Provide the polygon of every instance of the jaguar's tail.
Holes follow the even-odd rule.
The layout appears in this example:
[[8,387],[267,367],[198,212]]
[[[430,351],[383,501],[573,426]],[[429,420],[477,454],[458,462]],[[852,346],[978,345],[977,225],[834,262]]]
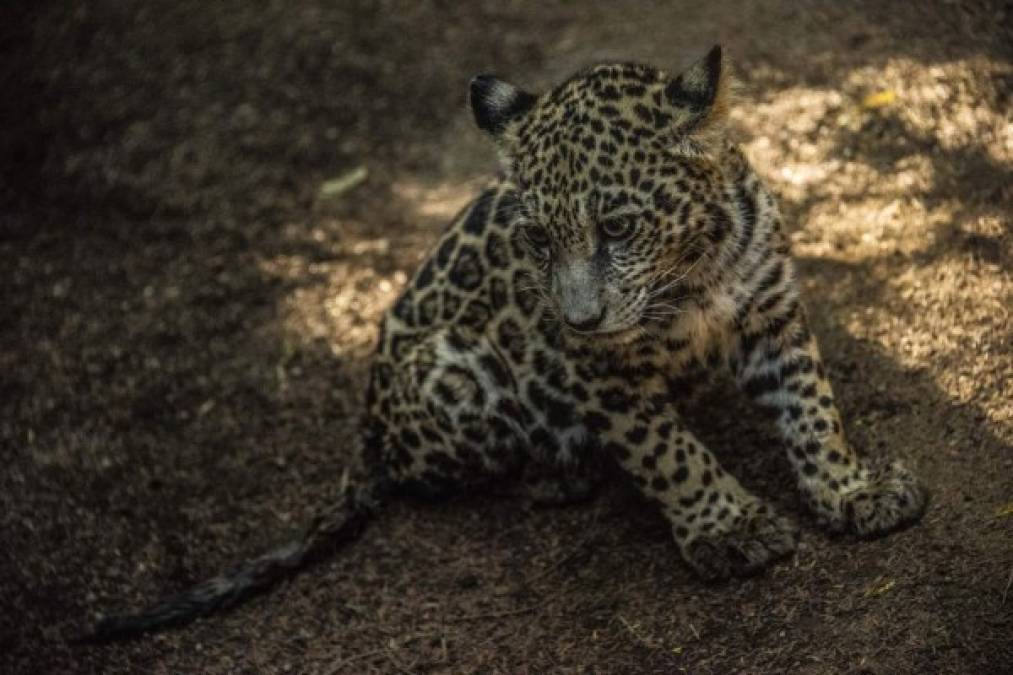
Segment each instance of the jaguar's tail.
[[241,563],[233,569],[174,596],[169,597],[138,613],[109,615],[101,619],[92,632],[80,638],[79,642],[101,642],[131,637],[146,632],[186,623],[196,618],[236,604],[269,588],[282,579],[294,573],[325,551],[356,538],[387,495],[382,483],[376,483],[365,487],[343,489],[339,499],[316,513],[302,535],[254,559]]

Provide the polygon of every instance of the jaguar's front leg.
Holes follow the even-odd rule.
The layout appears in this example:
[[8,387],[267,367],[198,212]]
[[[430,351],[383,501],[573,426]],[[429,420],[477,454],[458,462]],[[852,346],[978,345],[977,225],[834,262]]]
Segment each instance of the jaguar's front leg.
[[809,506],[824,526],[836,531],[847,530],[866,536],[881,534],[918,519],[927,503],[927,492],[914,476],[897,461],[872,468],[861,460],[846,440],[841,417],[835,405],[830,382],[820,358],[817,342],[808,327],[804,310],[797,300],[788,298],[782,311],[755,318],[750,328],[739,335],[737,352],[731,360],[736,379],[742,389],[773,416],[787,446],[789,458],[797,474],[799,486]]
[[658,504],[670,522],[675,539],[685,560],[704,578],[712,579],[753,572],[792,552],[796,546],[798,531],[792,521],[778,515],[773,508],[745,490],[734,477],[724,471],[712,454],[680,421],[661,385],[652,396],[650,383],[638,383],[635,394],[630,383],[615,383],[596,392],[603,408],[587,413],[587,427],[604,438],[604,450],[614,457],[650,500]]

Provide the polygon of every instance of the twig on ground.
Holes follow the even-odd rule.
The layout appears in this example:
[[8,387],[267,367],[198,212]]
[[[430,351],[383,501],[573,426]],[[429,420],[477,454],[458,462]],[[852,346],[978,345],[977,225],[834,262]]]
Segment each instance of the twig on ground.
[[340,672],[346,666],[354,662],[385,654],[387,650],[386,648],[383,649],[371,650],[354,655],[339,662],[327,671],[327,675],[334,675]]
[[[400,663],[392,653],[392,648],[389,641],[383,648],[368,651],[353,655],[339,662],[327,671],[327,675],[334,675],[350,664],[359,661],[379,656],[385,656],[390,660],[403,672],[409,672],[400,667]],[[404,646],[410,643],[426,637],[434,637],[437,633],[420,633],[395,639],[398,647]]]

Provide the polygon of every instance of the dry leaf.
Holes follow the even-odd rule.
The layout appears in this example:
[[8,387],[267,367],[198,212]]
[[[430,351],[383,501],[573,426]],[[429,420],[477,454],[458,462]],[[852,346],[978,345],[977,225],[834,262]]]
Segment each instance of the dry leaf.
[[897,97],[895,90],[883,90],[867,95],[862,101],[862,107],[868,109],[875,109],[887,106],[895,102]]

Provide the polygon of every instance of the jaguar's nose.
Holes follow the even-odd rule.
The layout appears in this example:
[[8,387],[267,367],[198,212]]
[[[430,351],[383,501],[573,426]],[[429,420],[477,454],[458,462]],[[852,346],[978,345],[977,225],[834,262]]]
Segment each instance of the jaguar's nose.
[[591,331],[603,323],[606,312],[606,305],[602,297],[600,273],[588,258],[570,258],[558,262],[553,271],[552,280],[552,290],[557,302],[561,317],[570,328],[576,331]]
[[572,330],[583,332],[592,331],[603,323],[606,312],[606,308],[602,307],[600,313],[586,318],[579,317],[575,319],[569,316],[564,315],[564,321]]

